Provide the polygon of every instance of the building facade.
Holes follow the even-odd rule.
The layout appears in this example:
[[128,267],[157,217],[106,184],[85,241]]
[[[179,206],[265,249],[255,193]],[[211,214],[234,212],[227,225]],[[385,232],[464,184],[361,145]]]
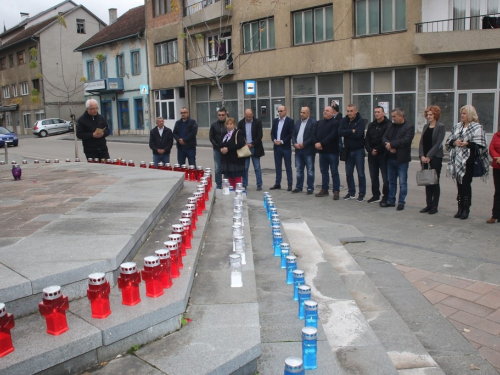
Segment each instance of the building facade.
[[55,117],[69,120],[71,115],[83,112],[84,108],[82,74],[82,66],[78,54],[72,53],[73,49],[106,25],[83,6],[79,6],[71,1],[65,1],[50,9],[26,20],[0,35],[0,81],[2,104],[0,108],[0,123],[19,134],[31,134],[33,123],[39,119]]

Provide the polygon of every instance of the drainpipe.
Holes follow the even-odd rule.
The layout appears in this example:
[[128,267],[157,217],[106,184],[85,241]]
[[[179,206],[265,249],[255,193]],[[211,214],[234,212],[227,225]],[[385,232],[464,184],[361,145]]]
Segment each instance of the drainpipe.
[[42,105],[44,112],[45,117],[46,115],[45,99],[44,90],[43,78],[42,67],[42,58],[39,40],[34,39],[32,35],[31,40],[32,40],[37,43],[37,47],[39,60],[39,70],[42,75],[42,77],[40,80],[40,92],[42,99]]
[[[148,45],[147,40],[145,37],[141,37],[141,33],[140,30],[137,34],[138,39],[142,39],[145,41],[146,51],[147,68],[146,71],[146,81],[149,86],[150,89],[151,86],[149,80],[149,62],[150,64],[148,49]],[[150,97],[149,92],[147,96],[146,94],[146,108],[148,116],[148,120],[146,121],[145,119],[145,130],[146,134],[152,128],[150,127],[151,121],[150,101]],[[144,33],[146,33],[146,30],[144,30]]]

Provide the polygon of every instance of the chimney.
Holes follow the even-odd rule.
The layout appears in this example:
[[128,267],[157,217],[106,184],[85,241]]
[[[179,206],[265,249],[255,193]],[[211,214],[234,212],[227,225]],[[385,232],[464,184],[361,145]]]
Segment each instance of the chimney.
[[30,14],[29,13],[25,13],[21,12],[20,15],[21,15],[21,19],[24,20],[28,19],[30,16]]
[[117,9],[115,8],[110,8],[109,11],[109,25],[113,24],[117,19]]

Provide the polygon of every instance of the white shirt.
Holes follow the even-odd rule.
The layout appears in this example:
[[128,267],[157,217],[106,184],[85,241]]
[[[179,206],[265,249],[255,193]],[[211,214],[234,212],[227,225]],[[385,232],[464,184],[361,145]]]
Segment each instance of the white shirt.
[[160,133],[160,137],[161,139],[164,129],[164,127],[160,128],[158,126],[159,135]]
[[281,134],[286,116],[282,118],[280,118],[277,131],[277,140],[280,141],[281,141]]
[[300,128],[297,137],[297,142],[298,144],[302,144],[303,142],[303,137],[306,125],[309,118],[307,118],[301,122]]

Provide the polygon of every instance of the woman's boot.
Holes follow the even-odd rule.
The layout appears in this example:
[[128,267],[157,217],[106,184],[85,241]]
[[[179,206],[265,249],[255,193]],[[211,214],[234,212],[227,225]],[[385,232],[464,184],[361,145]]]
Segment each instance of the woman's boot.
[[464,220],[468,218],[470,209],[470,204],[467,198],[468,197],[465,197],[461,215],[460,218],[462,220]]
[[460,197],[457,197],[458,206],[458,210],[457,212],[454,216],[454,218],[461,218],[462,213],[463,209]]

